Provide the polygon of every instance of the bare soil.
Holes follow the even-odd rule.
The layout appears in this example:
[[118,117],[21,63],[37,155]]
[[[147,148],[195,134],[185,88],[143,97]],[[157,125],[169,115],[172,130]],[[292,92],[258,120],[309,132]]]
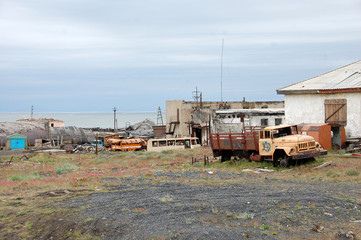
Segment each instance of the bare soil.
[[44,194],[38,197],[53,197],[55,201],[51,206],[64,210],[45,220],[40,218],[35,228],[42,228],[43,231],[34,235],[33,239],[77,239],[75,232],[81,232],[81,236],[94,236],[103,239],[256,239],[350,239],[348,232],[352,231],[354,239],[361,236],[361,224],[355,220],[361,220],[361,205],[357,200],[361,195],[361,184],[356,184],[312,182],[302,182],[271,179],[248,174],[237,174],[217,172],[212,174],[205,172],[159,172],[153,176],[143,176],[123,178],[107,178],[103,180],[108,192],[98,192],[57,201],[56,197],[65,193],[59,192]]

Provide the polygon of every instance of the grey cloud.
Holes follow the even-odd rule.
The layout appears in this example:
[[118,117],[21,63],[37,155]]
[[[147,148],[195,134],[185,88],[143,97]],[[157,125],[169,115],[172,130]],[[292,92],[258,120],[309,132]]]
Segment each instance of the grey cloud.
[[[225,95],[228,100],[241,99],[241,95],[251,98],[279,99],[274,89],[359,59],[361,50],[361,5],[358,0],[332,1],[298,1],[268,0],[254,1],[153,0],[51,0],[2,0],[0,4],[0,31],[3,35],[0,39],[0,82],[5,92],[23,94],[26,99],[34,98],[40,106],[52,96],[44,93],[54,88],[58,89],[56,99],[66,96],[61,110],[72,107],[71,102],[98,94],[102,99],[118,101],[126,94],[135,94],[134,89],[145,98],[155,96],[154,105],[158,106],[168,98],[187,96],[189,101],[193,87],[198,86],[210,100],[217,100],[219,92],[221,41],[225,38],[224,55],[224,69]],[[134,105],[142,108],[142,98]],[[9,95],[1,95],[0,100],[4,101]],[[77,93],[75,89],[82,89],[82,93]],[[268,82],[272,82],[272,86],[266,86]]]

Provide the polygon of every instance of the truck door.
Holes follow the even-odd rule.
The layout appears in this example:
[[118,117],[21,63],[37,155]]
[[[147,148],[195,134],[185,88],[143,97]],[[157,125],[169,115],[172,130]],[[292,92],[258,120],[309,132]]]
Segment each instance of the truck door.
[[261,156],[272,156],[272,131],[265,130],[264,132],[263,130],[263,134],[262,138],[259,139],[259,152]]

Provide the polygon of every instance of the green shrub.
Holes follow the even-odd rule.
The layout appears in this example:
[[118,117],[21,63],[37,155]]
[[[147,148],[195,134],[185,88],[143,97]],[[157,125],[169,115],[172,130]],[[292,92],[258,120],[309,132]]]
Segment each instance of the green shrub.
[[29,158],[32,160],[30,161],[37,162],[47,163],[51,163],[55,162],[55,158],[52,158],[52,157],[51,153],[47,154],[43,153],[41,154],[37,154],[33,157]]
[[9,180],[14,181],[22,180],[23,177],[22,176],[14,175],[12,176],[11,176]]
[[159,158],[162,160],[172,160],[173,159],[172,155],[161,155]]
[[254,218],[254,214],[253,213],[249,213],[245,212],[238,215],[234,215],[236,216],[236,219],[252,219]]
[[40,179],[43,177],[39,176],[35,171],[33,174],[29,175],[22,176],[16,175],[11,176],[8,180],[11,181],[22,181],[30,179]]
[[270,228],[270,226],[269,225],[265,225],[263,224],[260,228],[260,229],[265,230],[271,229]]
[[28,213],[25,211],[20,211],[18,212],[17,213],[18,216],[26,215]]
[[75,166],[67,163],[68,164],[63,164],[65,165],[55,167],[54,169],[56,172],[56,173],[60,175],[61,174],[63,174],[67,172],[68,171],[72,170],[76,170],[79,168]]
[[340,174],[336,172],[330,170],[328,171],[327,172],[327,176],[333,178],[340,176]]
[[357,170],[353,169],[348,169],[346,172],[347,175],[350,176],[358,176],[360,174]]
[[160,153],[164,154],[172,154],[173,152],[173,150],[165,150]]
[[138,154],[137,157],[139,159],[152,159],[156,158],[156,154],[152,152],[142,152],[142,154]]
[[88,223],[93,222],[93,218],[87,218],[83,221],[86,223]]

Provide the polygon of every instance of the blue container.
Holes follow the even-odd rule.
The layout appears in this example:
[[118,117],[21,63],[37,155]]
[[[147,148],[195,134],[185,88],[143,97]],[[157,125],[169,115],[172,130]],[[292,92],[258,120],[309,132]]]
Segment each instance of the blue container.
[[19,134],[14,134],[12,135],[7,137],[7,138],[9,145],[10,149],[23,149],[27,148],[27,136],[26,136]]

